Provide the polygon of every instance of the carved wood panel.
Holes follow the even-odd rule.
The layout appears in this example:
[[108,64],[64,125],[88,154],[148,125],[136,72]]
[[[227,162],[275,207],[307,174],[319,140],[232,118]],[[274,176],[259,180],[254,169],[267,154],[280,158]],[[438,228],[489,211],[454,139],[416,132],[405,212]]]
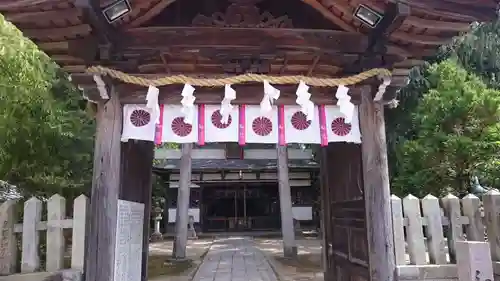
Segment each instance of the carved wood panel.
[[[255,5],[263,0],[230,0],[231,4],[227,8],[225,12],[216,12],[209,16],[199,14],[192,20],[192,26],[199,27],[206,27],[259,28],[293,28],[292,21],[286,15],[275,17],[268,11],[262,11]],[[245,54],[244,52],[227,51],[225,52],[218,50],[218,54],[208,54],[206,56],[220,63],[224,72],[233,74],[252,73],[258,73],[267,74],[271,72],[271,62],[275,59],[275,55],[270,55],[262,54],[262,50],[256,53]]]
[[248,28],[293,28],[292,21],[286,15],[275,17],[268,11],[261,12],[255,4],[263,0],[230,0],[231,4],[227,8],[225,12],[218,12],[214,13],[210,16],[207,16],[199,14],[193,19],[192,25],[199,27],[225,27]]

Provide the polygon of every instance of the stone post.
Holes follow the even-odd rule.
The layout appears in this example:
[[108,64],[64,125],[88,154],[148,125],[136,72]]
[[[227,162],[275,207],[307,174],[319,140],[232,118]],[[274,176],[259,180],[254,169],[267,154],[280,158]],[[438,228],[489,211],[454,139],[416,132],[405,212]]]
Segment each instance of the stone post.
[[283,242],[284,252],[284,256],[288,258],[297,258],[297,248],[295,238],[294,222],[292,212],[291,190],[289,185],[288,164],[287,146],[277,146],[278,171],[279,185],[279,193],[281,217],[281,222]]
[[173,250],[173,259],[186,259],[186,250],[188,234],[189,212],[190,193],[191,175],[191,166],[192,160],[191,156],[193,144],[189,143],[190,144],[182,144],[182,154],[180,162],[180,179],[178,191],[175,231],[175,238]]
[[456,252],[458,275],[458,281],[493,281],[493,270],[489,244],[487,242],[465,241],[456,241]]

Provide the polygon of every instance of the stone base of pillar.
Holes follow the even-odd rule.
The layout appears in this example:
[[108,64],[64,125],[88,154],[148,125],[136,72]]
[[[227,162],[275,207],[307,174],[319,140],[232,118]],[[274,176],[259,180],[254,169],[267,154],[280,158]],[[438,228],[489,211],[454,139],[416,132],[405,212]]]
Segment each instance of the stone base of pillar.
[[298,254],[298,248],[296,246],[292,247],[290,247],[284,246],[284,256],[285,258],[296,259]]
[[163,235],[160,233],[152,233],[150,239],[153,243],[154,242],[158,241],[163,240]]

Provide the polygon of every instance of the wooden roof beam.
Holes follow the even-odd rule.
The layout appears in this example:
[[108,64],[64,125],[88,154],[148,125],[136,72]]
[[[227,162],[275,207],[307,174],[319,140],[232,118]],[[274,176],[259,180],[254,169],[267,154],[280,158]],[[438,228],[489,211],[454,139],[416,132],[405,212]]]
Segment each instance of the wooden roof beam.
[[438,31],[457,32],[465,32],[470,30],[470,23],[464,22],[453,22],[433,20],[410,16],[405,20],[405,24],[417,27],[422,28]]
[[368,36],[368,45],[363,54],[359,58],[357,62],[353,64],[353,66],[345,70],[346,72],[350,73],[359,72],[365,69],[375,67],[380,67],[380,65],[371,65],[370,62],[374,60],[370,59],[377,53],[386,53],[387,49],[388,37],[403,24],[404,20],[410,15],[410,10],[408,5],[402,3],[397,0],[391,0],[387,5],[382,19],[374,29],[372,29]]
[[344,30],[350,32],[358,32],[358,30],[357,29],[346,22],[340,17],[339,17],[333,13],[333,12],[328,9],[324,7],[325,6],[319,2],[321,1],[313,0],[302,0],[302,1],[318,11],[327,19],[331,21],[338,26]]
[[398,0],[391,0],[386,8],[382,19],[376,27],[370,32],[369,36],[369,40],[367,52],[372,53],[377,47],[385,44],[389,35],[399,28],[410,14],[410,7],[406,4],[402,3]]
[[404,42],[411,43],[415,45],[419,45],[431,47],[437,47],[448,43],[453,39],[448,37],[445,37],[433,36],[413,34],[409,34],[404,32],[394,32],[391,37],[390,39],[393,40],[399,40]]
[[[408,4],[415,13],[413,13],[414,15],[408,16],[405,21],[405,25],[407,24],[418,27],[436,30],[440,30],[444,27],[432,25],[434,20],[440,23],[450,23],[449,28],[450,31],[456,31],[464,29],[461,24],[467,25],[477,20],[475,17],[464,14],[451,13],[441,10],[430,9],[427,6],[416,3],[411,0],[402,0],[401,2]],[[351,0],[351,5],[356,6],[363,4],[372,8],[379,12],[384,11],[383,3],[366,0]],[[439,19],[432,20],[425,18],[425,20],[421,22],[424,18],[421,17],[422,14],[431,16]],[[415,15],[416,14],[420,14],[420,16]],[[454,25],[455,21],[457,25]],[[437,2],[435,0],[431,1]]]
[[[379,23],[372,31],[369,35],[368,47],[366,51],[360,59],[359,66],[362,71],[367,68],[378,67],[377,65],[369,65],[366,60],[374,56],[374,52],[382,48],[386,51],[385,45],[387,44],[389,36],[402,25],[405,20],[410,14],[410,9],[408,5],[400,2],[399,0],[390,0],[386,7],[383,18]],[[375,97],[375,99],[384,101],[388,99],[389,92],[387,91],[381,97]]]
[[413,59],[410,59],[400,62],[394,64],[395,67],[406,67],[411,68],[415,66],[421,66],[425,65],[426,61],[424,60]]
[[361,34],[334,30],[277,29],[247,28],[201,28],[179,27],[149,27],[147,28],[135,28],[124,31],[123,36],[128,39],[122,43],[123,50],[131,51],[148,50],[167,51],[171,48],[192,48],[193,52],[197,52],[200,48],[229,48],[234,49],[252,47],[257,48],[264,52],[269,51],[273,52],[278,48],[294,50],[303,49],[319,51],[322,50],[327,50],[340,52],[361,53],[367,48],[368,41],[366,37]]
[[68,51],[69,45],[69,41],[53,41],[51,42],[41,42],[37,44],[39,48],[49,53],[54,52],[62,52],[66,53]]
[[460,17],[461,14],[466,15],[474,17],[477,21],[493,20],[496,16],[496,8],[489,6],[481,6],[481,4],[477,5],[474,0],[469,4],[460,3],[457,1],[446,1],[424,0],[404,0],[408,5],[420,8],[424,10],[433,10],[437,12],[443,12],[448,13],[453,16]]
[[0,4],[0,11],[4,12],[5,11],[20,12],[18,11],[24,12],[28,12],[42,10],[46,10],[51,7],[69,2],[66,0],[52,0],[48,1],[32,0],[22,0],[24,1],[16,0],[2,0]]
[[112,48],[116,48],[119,44],[119,37],[117,32],[112,25],[108,23],[101,10],[99,0],[75,0],[75,6],[83,9],[85,18],[90,24],[92,26],[99,41],[99,51],[98,55],[100,60],[110,60],[111,56]]
[[91,27],[86,24],[82,24],[74,26],[62,27],[43,29],[22,29],[22,34],[31,39],[39,40],[44,41],[59,40],[63,40],[68,37],[75,38],[81,36],[87,36],[91,31]]
[[[175,2],[177,0],[160,0],[155,6],[151,7],[147,12],[139,16],[133,20],[127,23],[125,23],[125,26],[131,28],[139,27],[143,24],[147,22],[159,14],[171,4]],[[141,5],[141,2],[140,2],[135,5]],[[146,3],[142,4],[145,5]]]
[[50,22],[56,20],[66,20],[71,21],[78,20],[82,15],[82,10],[77,8],[70,8],[62,10],[39,11],[35,12],[11,13],[5,13],[4,15],[6,19],[13,23],[18,24],[33,23],[46,22]]

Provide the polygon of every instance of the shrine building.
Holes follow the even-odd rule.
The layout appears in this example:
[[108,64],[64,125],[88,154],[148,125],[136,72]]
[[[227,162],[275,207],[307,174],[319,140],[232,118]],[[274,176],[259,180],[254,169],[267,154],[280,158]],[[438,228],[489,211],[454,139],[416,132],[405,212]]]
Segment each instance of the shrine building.
[[[147,267],[153,171],[162,176],[168,185],[167,228],[175,232],[173,259],[185,259],[190,215],[195,218],[201,231],[279,230],[282,235],[284,256],[294,258],[297,254],[294,229],[296,221],[321,220],[325,281],[393,281],[396,273],[385,130],[384,110],[397,105],[397,91],[406,85],[411,68],[421,64],[439,48],[470,29],[472,23],[497,19],[498,0],[120,0],[1,0],[0,12],[68,73],[85,98],[96,107],[96,129],[93,180],[86,233],[84,278],[88,281],[148,280]],[[320,213],[315,217],[309,209],[315,185],[319,185]],[[154,169],[155,147],[166,145],[174,150],[158,150]],[[126,240],[119,236],[123,228],[131,235]],[[317,148],[312,159],[309,147]]]
[[[190,199],[189,214],[193,216],[195,228],[198,234],[204,233],[257,232],[265,234],[279,232],[281,228],[278,177],[277,154],[275,145],[269,144],[249,144],[243,147],[235,143],[216,143],[208,145],[194,147],[192,155],[192,179],[190,189]],[[305,230],[316,230],[319,226],[319,219],[318,206],[315,202],[319,199],[319,163],[313,159],[313,149],[296,145],[288,147],[289,184],[291,192],[292,213],[296,231]],[[158,164],[152,170],[161,177],[166,189],[166,198],[163,219],[166,226],[164,230],[165,234],[173,234],[175,229],[181,150],[161,148],[156,150],[155,157]]]

